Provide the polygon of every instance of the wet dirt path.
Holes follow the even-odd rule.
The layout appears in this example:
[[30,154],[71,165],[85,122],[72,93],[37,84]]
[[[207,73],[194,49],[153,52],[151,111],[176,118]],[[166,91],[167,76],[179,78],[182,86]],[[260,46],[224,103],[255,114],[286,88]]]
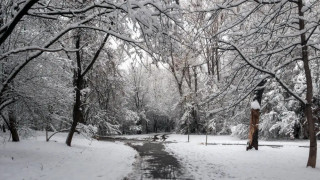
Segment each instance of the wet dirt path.
[[[139,157],[137,157],[137,163],[135,163],[134,172],[129,175],[126,179],[132,179],[136,180],[138,179],[142,180],[157,179],[177,179],[190,180],[194,178],[188,177],[184,174],[184,168],[180,163],[177,158],[165,151],[164,143],[172,143],[170,142],[162,142],[161,138],[160,141],[140,140],[135,140],[119,139],[117,138],[112,141],[120,141],[124,142],[129,146],[135,149],[139,153]],[[112,139],[102,139],[110,141]]]

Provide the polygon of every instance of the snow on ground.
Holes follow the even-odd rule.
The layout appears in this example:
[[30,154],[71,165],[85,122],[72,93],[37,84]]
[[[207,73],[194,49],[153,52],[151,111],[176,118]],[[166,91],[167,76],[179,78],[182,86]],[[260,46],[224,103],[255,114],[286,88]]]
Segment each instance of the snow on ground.
[[122,179],[128,175],[132,170],[132,165],[135,160],[136,151],[122,143],[117,143],[97,141],[90,141],[84,138],[80,135],[75,135],[72,143],[72,147],[69,147],[65,144],[66,134],[56,134],[49,142],[45,142],[45,137],[42,135],[35,138],[31,138],[17,143],[1,141],[0,144],[0,179],[3,180],[7,179],[14,180],[44,179],[47,180],[70,180],[75,179],[79,180],[110,179],[114,180],[118,179]]
[[[309,149],[300,146],[307,146],[309,142],[301,140],[287,141],[259,141],[259,145],[283,145],[283,147],[276,148],[267,146],[260,146],[258,151],[254,150],[246,151],[245,146],[243,145],[221,145],[221,143],[232,144],[246,144],[246,140],[240,140],[236,137],[224,136],[208,136],[208,143],[215,143],[220,145],[210,145],[206,146],[204,145],[205,139],[205,135],[190,135],[190,143],[187,142],[187,135],[178,135],[172,134],[166,141],[172,141],[177,143],[166,144],[166,150],[176,155],[185,167],[187,172],[197,180],[224,179],[263,179],[304,180],[318,180],[320,176],[319,162],[319,158],[317,159],[318,167],[314,169],[306,167]],[[320,149],[319,144],[317,149]]]

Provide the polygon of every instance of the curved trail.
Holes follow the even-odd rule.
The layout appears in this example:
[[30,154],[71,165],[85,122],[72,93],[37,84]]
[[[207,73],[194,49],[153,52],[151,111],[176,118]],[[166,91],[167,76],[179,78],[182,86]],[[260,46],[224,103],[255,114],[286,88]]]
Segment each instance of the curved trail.
[[129,146],[135,149],[139,154],[138,161],[135,163],[134,172],[129,175],[128,179],[135,179],[133,180],[139,179],[143,180],[152,179],[176,179],[191,180],[194,178],[185,176],[183,167],[180,163],[176,157],[166,151],[165,150],[164,143],[173,143],[171,142],[165,142],[166,136],[168,136],[164,134],[162,135],[155,135],[152,141],[149,139],[142,140],[132,139],[127,139],[107,137],[101,138],[101,140],[114,141],[120,141],[124,142]]

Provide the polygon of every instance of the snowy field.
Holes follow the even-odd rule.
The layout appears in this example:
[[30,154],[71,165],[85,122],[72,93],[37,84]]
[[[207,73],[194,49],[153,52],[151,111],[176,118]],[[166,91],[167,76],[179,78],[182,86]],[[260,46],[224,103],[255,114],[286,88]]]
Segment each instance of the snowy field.
[[[245,148],[246,140],[241,140],[235,137],[227,136],[208,136],[208,141],[209,145],[205,146],[205,135],[190,135],[190,142],[187,142],[187,136],[183,135],[171,134],[167,140],[175,143],[165,143],[166,150],[178,158],[181,163],[185,168],[187,177],[192,177],[197,180],[228,179],[255,179],[312,180],[318,180],[320,176],[320,165],[318,156],[318,167],[314,169],[305,167],[308,155],[308,148],[299,146],[308,146],[309,141],[303,140],[271,141],[259,141],[259,145],[282,145],[283,147],[260,146],[258,151],[254,150],[246,151]],[[120,180],[128,176],[133,170],[133,165],[137,152],[120,142],[115,143],[98,141],[90,141],[76,134],[71,147],[64,145],[66,134],[58,134],[51,139],[50,142],[45,142],[45,138],[42,134],[38,134],[37,138],[30,138],[17,143],[7,142],[2,139],[0,146],[0,180],[44,179],[47,180],[63,179],[67,180],[72,179],[81,179],[79,180],[95,179]],[[131,139],[150,139],[154,134],[146,135],[120,136],[121,137]]]
[[122,179],[128,175],[132,170],[132,165],[135,160],[136,151],[122,143],[116,143],[97,141],[90,141],[84,138],[80,135],[75,135],[72,143],[72,147],[69,147],[65,144],[66,134],[58,134],[52,137],[52,138],[49,142],[45,142],[45,138],[42,133],[35,138],[30,138],[17,143],[7,142],[1,137],[0,150],[0,180],[33,180],[37,179],[50,180],[73,180],[71,179],[83,180],[108,179],[113,180]]
[[[166,149],[178,157],[178,158],[186,168],[186,171],[196,179],[208,180],[213,179],[259,179],[307,180],[320,180],[320,169],[319,154],[317,160],[317,169],[306,168],[309,148],[300,147],[301,146],[308,146],[308,141],[299,140],[289,141],[259,141],[259,145],[283,145],[283,147],[278,147],[260,146],[258,151],[254,150],[246,151],[244,145],[220,145],[223,144],[246,144],[246,140],[239,140],[238,138],[227,136],[208,136],[208,143],[215,143],[219,145],[204,145],[205,139],[205,135],[191,135],[189,144],[187,141],[187,135],[172,135],[166,140],[177,142],[177,143],[166,144]],[[320,148],[318,140],[318,151]]]

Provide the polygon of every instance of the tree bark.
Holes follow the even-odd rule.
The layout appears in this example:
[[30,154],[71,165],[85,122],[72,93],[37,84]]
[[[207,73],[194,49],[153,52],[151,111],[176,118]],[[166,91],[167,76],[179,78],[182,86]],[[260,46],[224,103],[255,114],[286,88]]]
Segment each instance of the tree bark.
[[72,125],[67,138],[66,140],[66,144],[69,146],[71,146],[71,143],[73,135],[76,130],[76,127],[79,122],[82,123],[83,123],[84,120],[83,115],[81,109],[81,91],[82,83],[82,79],[81,77],[76,79],[76,88],[75,90],[76,94],[76,98],[73,109],[73,120]]
[[[81,56],[79,51],[77,51],[76,54],[77,67],[75,71],[74,70],[74,74],[75,94],[75,102],[73,108],[73,120],[72,125],[69,132],[68,136],[66,140],[66,144],[69,146],[71,146],[71,142],[73,137],[73,135],[76,129],[76,127],[79,122],[83,122],[83,117],[81,109],[81,91],[83,82],[81,74],[82,74],[81,67]],[[78,49],[80,46],[80,34],[78,31],[78,35],[76,37],[76,48]]]
[[13,113],[10,109],[8,113],[9,119],[9,126],[10,124],[9,129],[10,130],[12,137],[12,141],[15,142],[19,142],[19,137],[16,126],[16,119],[14,113],[14,111]]
[[[305,113],[307,120],[309,128],[309,134],[310,142],[309,155],[307,165],[307,167],[310,166],[313,168],[317,167],[316,166],[317,148],[317,142],[315,128],[315,124],[314,119],[312,116],[312,108],[313,88],[311,72],[309,65],[308,49],[306,36],[305,32],[300,35],[302,51],[302,60],[304,64],[304,66],[306,81],[307,86],[306,97],[307,104],[305,106]],[[303,6],[303,0],[298,0],[299,17],[303,17],[305,15],[304,14],[302,10]],[[305,20],[302,18],[299,18],[299,28],[302,32],[305,28]]]
[[72,124],[71,128],[68,134],[68,136],[66,140],[66,144],[69,146],[71,146],[72,139],[75,131],[76,131],[76,127],[78,123],[79,122],[73,121]]
[[[258,149],[258,134],[259,128],[258,128],[260,113],[260,109],[251,109],[251,115],[250,119],[249,132],[248,139],[249,139],[248,143],[247,150],[251,149],[254,147],[257,151]],[[266,80],[262,80],[258,85],[255,91],[254,92],[254,96],[253,101],[257,101],[261,106],[263,91],[264,93],[264,86],[267,81]]]
[[218,49],[218,44],[216,41],[215,55],[216,68],[217,74],[217,80],[220,81],[220,76],[219,67],[220,69],[219,64]]
[[197,72],[196,67],[193,67],[194,79],[194,88],[195,96],[197,96],[198,86]]
[[258,109],[251,109],[250,125],[249,128],[249,134],[248,136],[249,140],[247,148],[247,150],[252,149],[254,147],[257,151],[258,149],[258,126],[259,122],[260,110]]
[[146,130],[146,134],[148,134],[149,133],[148,128],[148,121],[146,119],[146,127],[145,125]]

